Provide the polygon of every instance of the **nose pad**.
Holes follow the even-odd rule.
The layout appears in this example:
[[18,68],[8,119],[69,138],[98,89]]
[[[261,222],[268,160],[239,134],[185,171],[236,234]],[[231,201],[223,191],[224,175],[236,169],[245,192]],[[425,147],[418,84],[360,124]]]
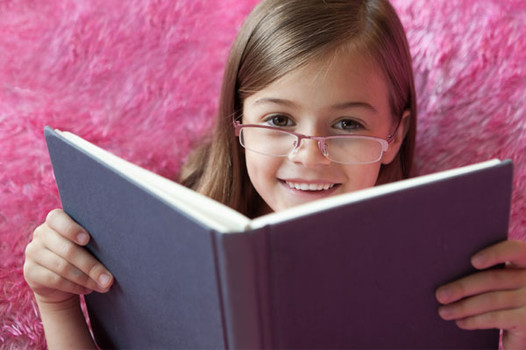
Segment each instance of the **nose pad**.
[[318,140],[318,147],[322,154],[326,157],[328,156],[328,150],[326,142],[323,140]]
[[293,143],[293,149],[291,153],[291,155],[293,155],[297,154],[298,151],[301,146],[301,144],[303,141],[303,139],[300,143],[300,145],[298,145],[298,140],[296,139]]
[[[326,158],[327,148],[324,142],[316,141],[314,140],[302,139],[299,145],[295,142],[293,151],[289,155],[293,161],[305,164],[330,163],[330,159]],[[312,145],[308,145],[308,141],[312,141]]]

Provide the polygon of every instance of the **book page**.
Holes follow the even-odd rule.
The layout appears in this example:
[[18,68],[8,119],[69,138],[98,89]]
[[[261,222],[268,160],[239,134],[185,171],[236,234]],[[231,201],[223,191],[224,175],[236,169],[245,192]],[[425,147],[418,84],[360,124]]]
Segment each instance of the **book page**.
[[488,161],[431,174],[412,178],[348,193],[311,202],[278,212],[268,214],[252,220],[251,225],[253,229],[269,225],[308,215],[315,212],[352,203],[382,195],[437,181],[444,179],[494,166],[502,162],[498,159],[494,159]]
[[180,209],[204,224],[220,232],[240,232],[246,230],[251,220],[236,211],[210,198],[200,194],[175,182],[161,176],[136,165],[108,152],[72,133],[54,130],[69,141],[92,155],[101,162],[118,172],[121,176],[125,177],[151,192],[171,205]]

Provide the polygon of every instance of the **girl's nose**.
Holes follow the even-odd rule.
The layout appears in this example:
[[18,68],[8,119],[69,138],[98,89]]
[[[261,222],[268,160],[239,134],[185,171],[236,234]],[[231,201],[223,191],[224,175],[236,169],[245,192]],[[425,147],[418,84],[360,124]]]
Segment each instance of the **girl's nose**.
[[318,141],[310,139],[302,139],[302,140],[299,146],[289,154],[289,159],[296,163],[302,164],[305,166],[321,165],[325,165],[330,164],[331,161],[324,156],[318,145]]

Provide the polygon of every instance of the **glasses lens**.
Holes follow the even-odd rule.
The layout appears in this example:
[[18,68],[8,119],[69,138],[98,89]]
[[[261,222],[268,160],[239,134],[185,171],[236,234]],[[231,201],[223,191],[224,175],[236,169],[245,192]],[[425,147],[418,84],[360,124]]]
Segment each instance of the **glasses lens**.
[[254,127],[242,127],[240,134],[240,142],[243,147],[254,152],[266,155],[277,156],[287,156],[293,149],[297,138],[293,135],[283,131],[275,129]]
[[383,152],[383,148],[380,141],[374,139],[355,137],[357,138],[340,137],[342,138],[330,138],[326,139],[327,151],[327,158],[335,162],[350,164],[360,164],[373,163],[380,160]]

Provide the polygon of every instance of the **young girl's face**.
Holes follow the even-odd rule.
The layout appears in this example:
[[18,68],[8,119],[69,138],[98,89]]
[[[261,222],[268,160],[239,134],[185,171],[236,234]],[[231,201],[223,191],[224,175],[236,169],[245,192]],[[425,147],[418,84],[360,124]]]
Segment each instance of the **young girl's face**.
[[[397,118],[392,118],[388,97],[388,88],[383,75],[379,68],[369,60],[349,53],[338,55],[329,60],[317,61],[292,71],[273,83],[244,99],[242,124],[257,124],[282,127],[286,130],[312,136],[326,136],[346,134],[355,134],[373,136],[385,139],[395,130]],[[388,151],[383,154],[381,161],[371,164],[350,165],[332,162],[321,153],[315,140],[305,140],[298,150],[284,157],[267,156],[246,150],[246,161],[248,173],[252,184],[271,210],[277,211],[313,200],[375,186],[381,164],[391,162],[398,151],[401,137],[397,137],[389,146]],[[401,127],[396,134],[402,135],[403,131]]]

